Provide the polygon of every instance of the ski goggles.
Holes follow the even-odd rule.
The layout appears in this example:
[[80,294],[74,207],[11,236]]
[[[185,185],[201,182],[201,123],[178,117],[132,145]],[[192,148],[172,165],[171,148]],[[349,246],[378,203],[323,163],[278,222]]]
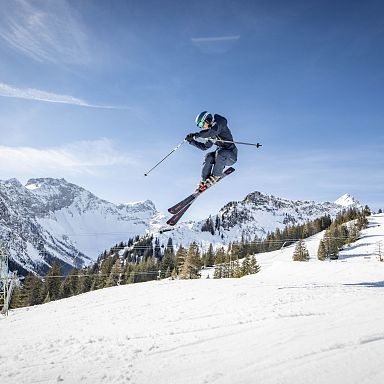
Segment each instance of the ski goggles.
[[205,123],[202,121],[201,121],[196,125],[200,128],[203,127]]

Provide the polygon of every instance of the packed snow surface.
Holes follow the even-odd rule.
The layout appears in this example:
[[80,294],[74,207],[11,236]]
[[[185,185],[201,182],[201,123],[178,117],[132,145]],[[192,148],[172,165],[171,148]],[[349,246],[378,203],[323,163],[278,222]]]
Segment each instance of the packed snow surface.
[[240,279],[207,279],[180,281],[161,281],[110,288],[43,305],[11,311],[9,316],[0,319],[0,380],[1,384],[16,383],[121,383],[198,384],[208,383],[231,384],[235,383],[312,384],[375,384],[384,383],[384,370],[382,362],[384,350],[384,262],[379,262],[377,253],[379,241],[384,241],[384,215],[374,215],[369,220],[369,228],[364,230],[360,239],[342,252],[339,260],[320,262],[315,258],[321,234],[311,237],[307,243],[311,257],[310,262],[292,262],[293,247],[257,256],[262,269],[260,273]]

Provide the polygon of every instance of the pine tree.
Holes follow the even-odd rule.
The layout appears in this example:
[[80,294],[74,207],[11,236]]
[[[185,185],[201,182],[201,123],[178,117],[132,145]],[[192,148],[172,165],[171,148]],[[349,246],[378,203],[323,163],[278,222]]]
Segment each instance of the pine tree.
[[162,257],[160,244],[160,240],[157,238],[156,237],[155,242],[154,257],[160,261],[161,261]]
[[78,280],[77,293],[75,294],[80,294],[91,291],[92,280],[92,277],[89,275],[92,273],[91,270],[85,269],[79,271],[78,276]]
[[149,258],[143,266],[143,272],[145,272],[145,274],[143,276],[142,281],[147,281],[156,280],[158,277],[158,267],[156,262],[153,258]]
[[220,225],[221,225],[219,216],[216,216],[215,223],[215,230],[219,230],[220,229]]
[[332,261],[332,259],[336,259],[338,258],[338,254],[339,252],[337,239],[335,237],[335,225],[333,225],[325,232],[324,241],[327,258],[328,256]]
[[221,263],[224,263],[225,259],[225,257],[226,253],[224,248],[222,247],[218,247],[215,253],[215,265],[217,265]]
[[340,239],[339,247],[341,248],[346,244],[348,243],[348,230],[345,224],[341,224],[339,229]]
[[78,294],[79,277],[78,276],[79,271],[75,268],[73,268],[70,272],[68,276],[61,282],[60,289],[60,295],[59,293],[60,298],[64,298],[73,296],[77,294]]
[[235,261],[234,259],[233,273],[233,277],[235,278],[239,278],[243,276],[243,269],[241,264],[240,263],[238,258],[236,257]]
[[176,266],[176,257],[174,251],[172,240],[173,239],[169,238],[168,243],[161,262],[160,269],[165,272],[168,268],[171,272]]
[[69,297],[71,296],[70,281],[69,277],[67,276],[61,283],[60,285],[59,294],[60,299]]
[[120,285],[122,278],[123,270],[124,270],[122,262],[120,258],[117,258],[106,281],[106,287],[110,287]]
[[367,216],[370,216],[368,215],[362,214],[358,216],[357,221],[357,227],[359,231],[366,228],[368,224]]
[[211,217],[210,215],[209,217],[202,226],[201,229],[202,232],[210,232],[213,236],[215,232],[215,226]]
[[223,273],[222,272],[222,267],[221,265],[217,265],[215,266],[214,275],[214,279],[218,279],[222,278]]
[[224,263],[222,266],[223,279],[224,278],[228,278],[232,277],[233,274],[231,257],[228,251],[225,256]]
[[190,279],[199,278],[200,276],[201,263],[199,251],[198,247],[196,243],[193,243],[189,246],[188,251],[180,272],[180,277],[184,279]]
[[21,293],[22,289],[21,287],[17,286],[13,289],[13,291],[10,303],[9,308],[12,309],[20,308],[24,306],[22,295]]
[[309,259],[309,254],[304,241],[302,239],[297,243],[293,256],[293,260],[296,261],[308,261]]
[[215,257],[214,253],[213,246],[211,243],[208,249],[208,250],[204,256],[204,266],[209,267],[213,266],[215,262]]
[[44,280],[44,284],[42,285],[42,289],[41,294],[45,303],[51,301],[56,300],[60,298],[61,272],[61,268],[59,263],[56,259],[52,265],[52,266]]
[[94,289],[98,289],[103,288],[107,286],[107,282],[112,270],[112,268],[116,261],[118,257],[119,256],[115,255],[113,256],[108,256],[104,259],[103,259],[101,263],[100,272],[95,281]]
[[243,260],[242,266],[242,270],[241,272],[242,276],[244,276],[250,274],[250,257],[248,254]]
[[319,260],[325,260],[327,258],[327,254],[325,244],[323,240],[321,240],[319,246],[317,254]]
[[214,278],[223,278],[224,276],[224,265],[226,253],[223,247],[221,247],[217,249],[215,253],[215,267]]
[[23,306],[31,306],[41,304],[42,300],[41,295],[42,281],[38,277],[31,273],[29,273],[24,282],[24,286],[20,291],[20,299]]
[[350,223],[348,226],[348,238],[347,243],[349,244],[353,243],[357,241],[359,235],[359,231],[356,224],[354,223]]
[[179,276],[182,267],[185,261],[187,254],[187,250],[181,245],[180,244],[178,251],[177,249],[176,258],[176,263],[177,261],[176,267],[177,273]]
[[328,248],[329,259],[334,260],[338,258],[339,251],[338,247],[337,242],[334,238],[330,238],[332,239],[329,239]]
[[235,242],[231,244],[229,248],[229,251],[233,260],[237,258],[240,259],[243,257],[241,246],[242,245],[237,242]]
[[250,261],[250,274],[255,274],[259,272],[260,271],[260,267],[257,263],[257,261],[255,255],[252,255]]
[[127,284],[133,284],[137,282],[137,276],[138,276],[134,270],[131,270],[127,276]]

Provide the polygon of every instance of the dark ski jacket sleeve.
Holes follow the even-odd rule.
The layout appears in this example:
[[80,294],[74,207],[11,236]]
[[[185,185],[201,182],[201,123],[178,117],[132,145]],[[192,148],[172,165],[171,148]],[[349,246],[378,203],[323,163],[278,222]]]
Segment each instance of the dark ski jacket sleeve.
[[203,150],[203,151],[208,149],[213,146],[213,142],[209,141],[203,142],[201,142],[194,140],[189,143],[199,149]]

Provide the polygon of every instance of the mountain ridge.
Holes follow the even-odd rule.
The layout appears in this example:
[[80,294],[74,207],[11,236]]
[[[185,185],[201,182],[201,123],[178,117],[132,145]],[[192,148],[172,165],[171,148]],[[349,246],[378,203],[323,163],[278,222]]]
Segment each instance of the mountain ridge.
[[102,251],[132,237],[151,234],[165,244],[170,236],[176,244],[186,245],[194,241],[206,247],[211,243],[219,245],[246,238],[251,239],[255,236],[264,237],[267,233],[290,224],[298,224],[328,214],[334,216],[348,205],[362,206],[349,195],[340,196],[344,205],[327,202],[319,203],[312,201],[295,201],[264,194],[258,191],[249,193],[243,200],[228,202],[218,213],[203,220],[181,223],[173,231],[160,235],[160,230],[164,228],[167,216],[157,211],[154,203],[150,200],[128,203],[114,204],[98,197],[82,187],[62,179],[46,178],[30,178],[24,187],[16,178],[4,181],[0,181],[0,238],[8,245],[13,262],[25,270],[43,274],[47,271],[54,260],[59,260],[65,273],[73,267],[80,267],[94,261]]

